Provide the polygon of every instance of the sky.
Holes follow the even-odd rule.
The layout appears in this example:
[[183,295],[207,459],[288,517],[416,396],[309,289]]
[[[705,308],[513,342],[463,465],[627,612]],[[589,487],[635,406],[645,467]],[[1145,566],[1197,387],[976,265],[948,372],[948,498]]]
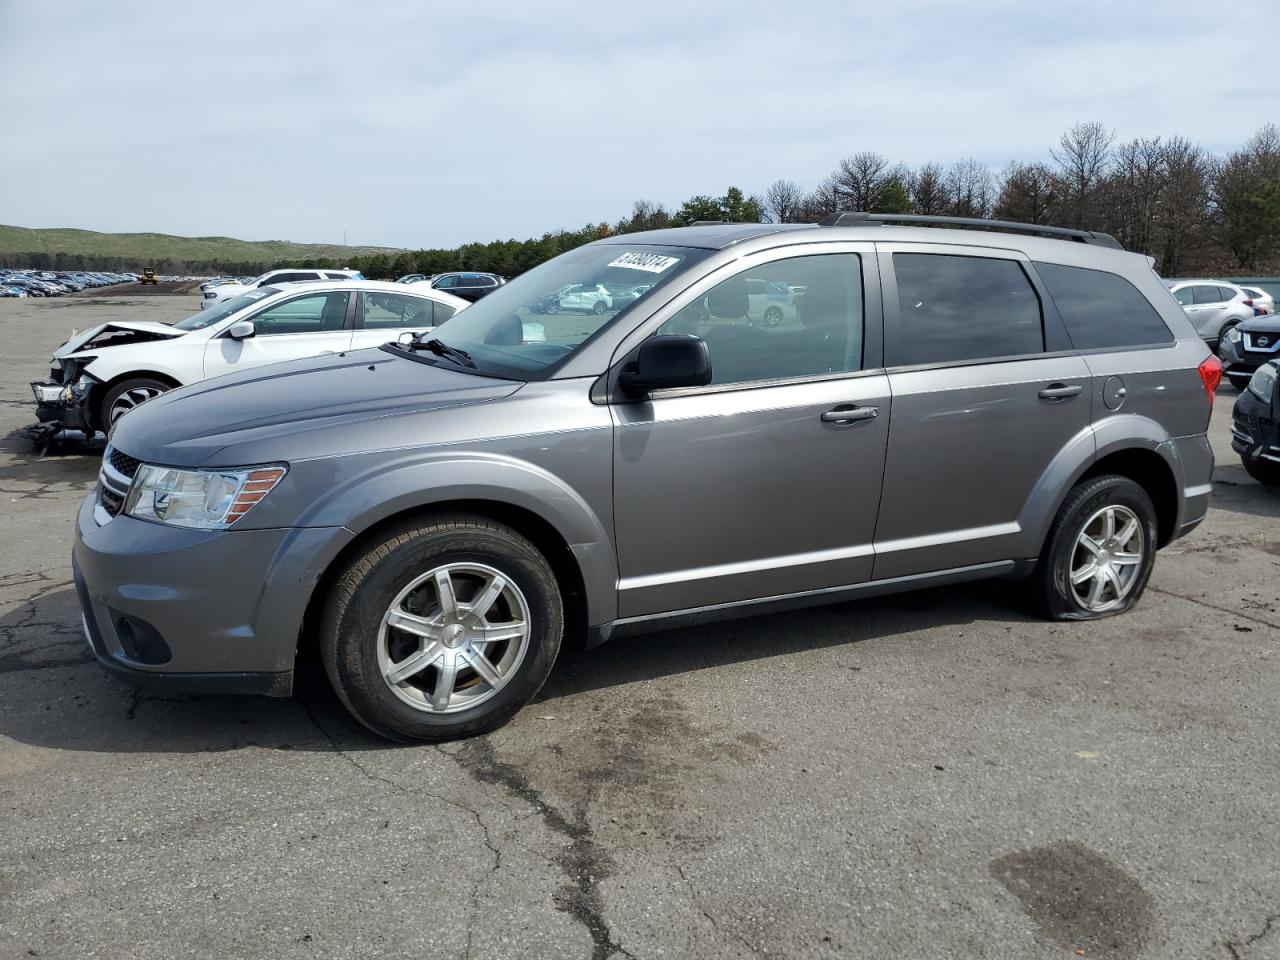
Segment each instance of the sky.
[[1046,159],[1060,133],[1077,121],[1101,121],[1122,138],[1180,134],[1219,154],[1237,148],[1264,122],[1280,122],[1280,70],[1265,67],[1270,40],[1280,32],[1280,1],[1238,0],[1226,8],[1179,0],[1007,0],[954,2],[829,0],[438,2],[432,0],[149,2],[85,0],[0,0],[0,224],[341,243],[417,248],[529,236],[625,217],[638,198],[675,207],[694,194],[720,195],[730,184],[756,194],[781,177],[811,189],[847,155],[868,149],[913,166],[973,157],[997,171],[1011,160]]

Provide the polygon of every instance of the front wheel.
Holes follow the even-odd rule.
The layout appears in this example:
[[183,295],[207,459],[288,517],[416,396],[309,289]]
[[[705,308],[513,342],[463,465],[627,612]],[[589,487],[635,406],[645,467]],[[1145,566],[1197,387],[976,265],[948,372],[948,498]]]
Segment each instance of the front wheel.
[[592,307],[592,312],[596,315],[601,315],[605,313],[608,308],[606,304],[603,300],[596,300]]
[[1242,464],[1247,473],[1254,479],[1267,486],[1280,486],[1280,463],[1271,460],[1253,459],[1246,457],[1241,457]]
[[1231,385],[1239,391],[1243,392],[1247,387],[1251,379],[1251,376],[1232,375],[1228,374],[1227,378]]
[[1060,509],[1042,551],[1032,583],[1037,607],[1046,618],[1058,620],[1087,620],[1129,611],[1141,595],[1152,572],[1158,537],[1155,509],[1150,498],[1140,485],[1123,476],[1107,475],[1085,480],[1071,490]]
[[436,741],[482,733],[507,723],[540,689],[559,651],[563,629],[563,605],[555,576],[537,547],[511,528],[479,516],[454,514],[406,523],[388,532],[341,570],[329,594],[321,626],[321,651],[327,674],[341,701],[361,723],[386,738],[404,741]]
[[109,432],[119,418],[141,404],[171,389],[170,384],[151,378],[139,377],[120,382],[106,392],[99,410],[99,424],[102,431]]
[[776,326],[782,323],[783,318],[783,314],[782,310],[776,307],[770,307],[764,314],[763,318],[766,325],[771,326]]

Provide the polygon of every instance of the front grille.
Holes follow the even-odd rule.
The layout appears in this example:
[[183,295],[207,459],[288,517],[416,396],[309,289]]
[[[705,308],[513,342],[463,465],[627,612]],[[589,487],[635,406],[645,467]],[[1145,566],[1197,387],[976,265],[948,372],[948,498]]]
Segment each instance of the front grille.
[[1280,333],[1272,332],[1262,332],[1246,331],[1244,335],[1244,346],[1247,351],[1270,354],[1280,350]]
[[99,484],[96,513],[101,524],[114,517],[121,512],[132,481],[141,463],[138,459],[129,456],[109,445],[104,454],[103,463],[99,473]]
[[108,452],[107,459],[113,469],[131,480],[135,474],[141,462],[112,447]]

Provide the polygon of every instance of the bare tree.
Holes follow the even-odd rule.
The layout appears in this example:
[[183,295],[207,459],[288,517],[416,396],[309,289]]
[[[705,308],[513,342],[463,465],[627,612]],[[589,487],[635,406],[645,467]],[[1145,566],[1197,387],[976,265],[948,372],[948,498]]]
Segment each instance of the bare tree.
[[1157,138],[1137,138],[1121,145],[1115,150],[1109,172],[1099,188],[1101,203],[1100,224],[1113,233],[1126,249],[1149,254],[1154,254],[1162,211],[1162,205],[1167,185],[1167,174],[1164,161],[1165,147]]
[[845,209],[839,190],[832,177],[828,177],[811,192],[805,196],[793,218],[798,222],[816,222],[833,213]]
[[1056,219],[1059,196],[1057,183],[1052,171],[1042,163],[1021,163],[1013,162],[1005,169],[993,212],[995,218],[1035,224],[1051,224]]
[[909,180],[909,189],[915,213],[925,215],[941,215],[946,211],[947,199],[942,168],[936,163],[927,163],[912,175]]
[[1097,191],[1105,172],[1114,133],[1106,129],[1104,125],[1096,121],[1075,124],[1059,138],[1059,147],[1050,152],[1059,169],[1064,197],[1064,207],[1070,226],[1084,228],[1094,224],[1099,205]]
[[843,209],[851,211],[870,211],[885,183],[895,173],[888,160],[878,153],[864,151],[842,159],[837,169],[831,176],[830,180]]
[[993,201],[994,182],[989,170],[974,159],[970,158],[953,164],[947,172],[944,183],[947,200],[947,214],[952,216],[982,218],[989,217]]
[[1202,148],[1180,137],[1172,137],[1163,148],[1163,164],[1166,186],[1161,205],[1161,240],[1160,273],[1165,276],[1177,276],[1189,267],[1195,251],[1205,240],[1207,223],[1206,208],[1209,193],[1210,163]]
[[792,222],[800,212],[804,199],[803,189],[792,180],[779,179],[769,186],[765,193],[762,208],[771,221],[777,223],[785,223]]
[[645,200],[636,200],[633,205],[633,209],[630,218],[619,221],[614,229],[617,234],[664,228],[671,224],[671,217],[663,205]]

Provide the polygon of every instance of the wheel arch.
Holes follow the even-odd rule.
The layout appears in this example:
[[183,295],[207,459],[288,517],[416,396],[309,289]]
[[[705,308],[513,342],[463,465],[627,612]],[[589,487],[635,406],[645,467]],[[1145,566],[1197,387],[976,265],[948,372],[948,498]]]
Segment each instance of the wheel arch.
[[99,429],[105,429],[105,425],[100,423],[101,405],[107,393],[117,385],[131,379],[147,378],[154,379],[167,384],[171,390],[185,385],[170,373],[148,369],[146,370],[130,370],[119,373],[95,385],[90,392],[88,407],[90,416],[86,419]]
[[297,655],[299,661],[316,655],[323,603],[333,583],[352,558],[359,556],[392,529],[407,522],[426,522],[441,515],[464,514],[481,517],[504,524],[529,540],[547,560],[560,587],[565,609],[565,634],[561,649],[582,645],[587,636],[590,618],[587,589],[580,560],[560,529],[535,511],[508,501],[480,498],[445,498],[402,508],[386,514],[364,528],[333,556],[314,580],[300,627]]

